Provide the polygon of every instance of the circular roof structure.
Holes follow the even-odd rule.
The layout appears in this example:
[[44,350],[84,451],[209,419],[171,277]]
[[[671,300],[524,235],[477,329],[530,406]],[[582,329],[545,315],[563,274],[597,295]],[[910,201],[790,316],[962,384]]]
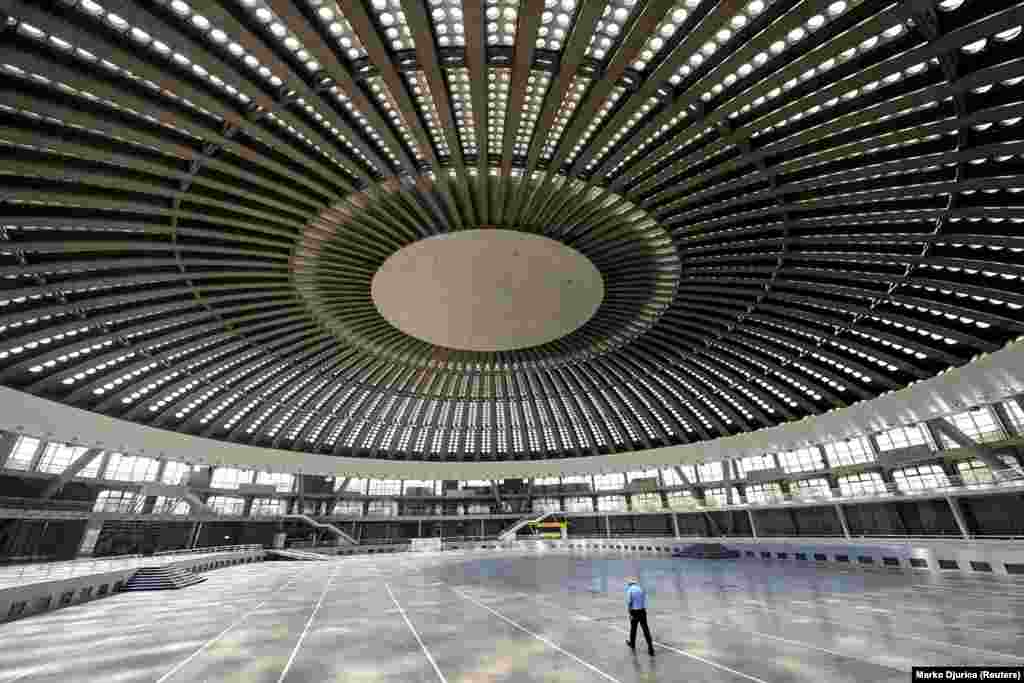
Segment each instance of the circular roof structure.
[[371,286],[372,299],[381,316],[399,330],[428,343],[452,349],[487,352],[508,351],[537,346],[565,337],[592,318],[602,302],[604,291],[601,273],[585,256],[559,242],[539,235],[510,230],[489,229],[452,232],[417,241],[391,255],[374,275]]
[[[214,0],[63,0],[58,4],[9,0],[0,9],[0,269],[0,385],[110,417],[221,441],[315,454],[414,461],[562,460],[698,442],[757,430],[874,398],[1000,349],[1024,329],[1024,176],[1024,45],[1022,4],[1000,0],[681,0]],[[602,283],[603,295],[575,303],[565,318],[529,277],[511,287],[517,328],[534,326],[544,334],[516,336],[496,325],[431,330],[401,321],[401,300],[375,296],[374,278],[395,261],[445,243],[493,242],[511,231],[524,243],[559,243],[548,252],[578,259],[567,271]],[[470,318],[467,272],[449,268],[432,284],[411,260],[422,284],[449,288],[453,322]],[[408,315],[438,319],[418,303],[425,291],[410,291]]]

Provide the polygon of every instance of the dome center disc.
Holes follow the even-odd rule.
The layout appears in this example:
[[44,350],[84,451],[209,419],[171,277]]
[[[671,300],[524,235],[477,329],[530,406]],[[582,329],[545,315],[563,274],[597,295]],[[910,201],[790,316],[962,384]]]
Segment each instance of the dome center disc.
[[604,297],[603,277],[591,261],[578,251],[547,237],[515,231],[496,229],[476,229],[440,235],[415,242],[392,254],[372,277],[371,294],[377,310],[391,325],[418,339],[447,348],[476,351],[504,351],[535,346],[561,338],[579,328],[595,314]]

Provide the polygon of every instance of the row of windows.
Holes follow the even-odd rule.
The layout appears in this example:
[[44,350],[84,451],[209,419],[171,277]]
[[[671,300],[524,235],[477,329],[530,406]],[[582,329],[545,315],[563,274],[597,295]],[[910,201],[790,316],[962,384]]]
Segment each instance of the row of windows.
[[[659,487],[687,486],[696,482],[717,482],[733,477],[741,479],[749,472],[780,468],[788,474],[798,474],[825,470],[830,467],[874,462],[873,447],[866,436],[852,439],[729,461],[731,477],[721,462],[618,473],[536,478],[536,487],[579,486],[595,492],[624,490],[634,483],[646,484],[645,479]],[[115,453],[97,454],[76,476],[130,482],[155,482],[178,484],[187,482],[191,466],[175,461],[164,461],[161,474],[159,459]],[[61,473],[88,453],[88,448],[22,436],[17,438],[5,464],[8,469],[33,470],[51,474]],[[442,481],[435,480],[335,479],[335,491],[344,483],[346,491],[373,496],[442,495]],[[227,467],[214,467],[210,486],[234,491],[244,484],[270,485],[280,494],[294,491],[294,475]],[[1005,437],[1005,432],[990,407],[984,406],[948,417],[949,421],[969,437],[985,443]],[[931,432],[919,424],[893,428],[873,435],[879,451],[924,446],[933,447]],[[945,475],[936,464],[894,471],[893,476],[899,489],[935,488]],[[876,472],[840,477],[840,489],[844,495],[858,495],[877,488]],[[821,495],[828,482],[815,478],[791,482],[791,494],[803,497]],[[1001,404],[1008,428],[1024,431],[1024,411],[1016,401]],[[965,483],[984,485],[993,479],[986,467],[969,467],[959,464]],[[765,484],[748,485],[747,496],[758,502],[779,494]],[[458,483],[460,490],[490,490],[490,480],[471,480]],[[707,489],[708,501],[727,502],[726,488]],[[235,506],[234,498],[219,496],[216,503]],[[942,446],[948,449],[957,445],[942,434]],[[276,503],[266,503],[272,511]]]

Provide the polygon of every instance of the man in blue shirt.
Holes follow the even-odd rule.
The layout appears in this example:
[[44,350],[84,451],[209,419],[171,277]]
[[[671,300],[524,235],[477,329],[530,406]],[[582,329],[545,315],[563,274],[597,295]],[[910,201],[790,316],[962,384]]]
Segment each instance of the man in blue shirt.
[[630,648],[635,650],[636,633],[638,624],[642,627],[643,633],[648,644],[648,652],[652,657],[655,653],[653,647],[653,641],[648,627],[646,611],[646,593],[635,578],[629,578],[627,582],[626,592],[627,606],[630,617],[630,636],[627,644]]

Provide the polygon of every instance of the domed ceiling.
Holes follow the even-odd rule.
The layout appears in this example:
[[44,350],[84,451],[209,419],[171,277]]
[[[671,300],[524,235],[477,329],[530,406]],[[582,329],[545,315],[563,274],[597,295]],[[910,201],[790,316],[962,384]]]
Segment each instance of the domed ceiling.
[[[0,384],[129,421],[211,438],[312,453],[418,460],[486,460],[566,458],[701,441],[818,414],[899,388],[1002,347],[1023,330],[1024,4],[999,0],[683,0],[49,0],[0,3]],[[481,350],[434,345],[387,322],[372,294],[374,277],[390,257],[440,235],[492,230],[555,240],[599,274],[604,292],[554,339],[521,348]]]

